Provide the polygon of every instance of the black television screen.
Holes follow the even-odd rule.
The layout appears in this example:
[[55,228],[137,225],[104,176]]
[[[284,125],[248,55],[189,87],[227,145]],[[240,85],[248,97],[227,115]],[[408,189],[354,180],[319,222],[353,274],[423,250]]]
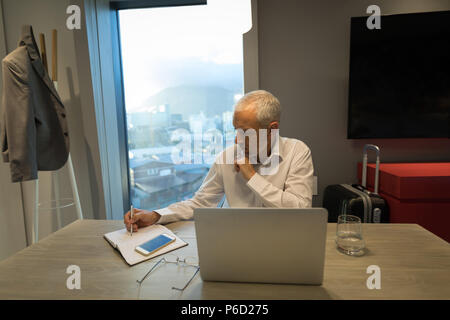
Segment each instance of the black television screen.
[[348,130],[347,135],[348,139],[375,138],[449,138],[450,84],[450,11],[381,16],[381,29],[369,29],[366,24],[367,17],[356,17],[351,19]]

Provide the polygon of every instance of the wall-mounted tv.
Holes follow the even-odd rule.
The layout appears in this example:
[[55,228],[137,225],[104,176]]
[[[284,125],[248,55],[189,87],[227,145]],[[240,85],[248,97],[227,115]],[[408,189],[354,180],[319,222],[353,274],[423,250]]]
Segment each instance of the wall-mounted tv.
[[367,17],[357,17],[351,18],[348,126],[347,138],[352,139],[377,138],[450,138],[450,132],[450,11],[434,12],[381,16],[381,29],[369,29],[366,24]]

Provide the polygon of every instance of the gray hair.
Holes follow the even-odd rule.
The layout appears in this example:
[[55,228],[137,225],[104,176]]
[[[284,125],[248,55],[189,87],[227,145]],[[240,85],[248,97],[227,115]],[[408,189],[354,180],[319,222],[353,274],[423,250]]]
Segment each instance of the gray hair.
[[267,127],[271,122],[276,121],[280,121],[281,110],[281,106],[279,100],[273,95],[269,92],[264,90],[256,90],[250,92],[246,94],[236,103],[235,107],[235,111],[241,111],[245,109],[250,106],[254,106],[256,110],[257,119],[261,126]]

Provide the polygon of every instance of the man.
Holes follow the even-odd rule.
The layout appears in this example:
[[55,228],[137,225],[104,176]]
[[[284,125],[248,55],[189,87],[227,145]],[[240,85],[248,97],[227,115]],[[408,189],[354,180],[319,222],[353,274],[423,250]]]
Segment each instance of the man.
[[[192,219],[194,208],[205,207],[217,207],[224,195],[230,207],[281,207],[302,208],[311,207],[313,182],[313,165],[310,149],[300,140],[281,137],[273,133],[278,133],[281,109],[278,99],[269,92],[262,90],[256,90],[245,95],[236,103],[233,120],[233,126],[242,134],[236,137],[236,145],[225,150],[218,156],[201,186],[192,199],[175,203],[165,208],[153,211],[136,209],[132,221],[128,211],[124,217],[124,223],[129,231],[132,225],[134,233],[139,228],[158,223],[163,224],[180,220]],[[238,147],[242,147],[241,158],[236,155]],[[256,132],[256,140],[252,140],[252,136],[247,132]]]

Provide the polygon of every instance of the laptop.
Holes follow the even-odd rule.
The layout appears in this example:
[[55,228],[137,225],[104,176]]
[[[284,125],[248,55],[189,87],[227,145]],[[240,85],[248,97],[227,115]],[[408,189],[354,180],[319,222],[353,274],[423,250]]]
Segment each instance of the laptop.
[[194,210],[194,216],[201,278],[205,281],[247,282],[321,285],[323,280],[324,261],[328,213],[326,209],[320,208],[293,209],[289,208],[200,208]]

